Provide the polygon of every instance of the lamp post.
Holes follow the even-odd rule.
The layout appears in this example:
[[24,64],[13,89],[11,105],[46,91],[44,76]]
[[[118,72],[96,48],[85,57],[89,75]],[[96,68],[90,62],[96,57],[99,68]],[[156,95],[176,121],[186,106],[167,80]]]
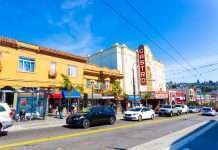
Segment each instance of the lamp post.
[[135,62],[132,66],[132,70],[133,78],[133,94],[134,100],[133,98],[134,102],[134,106],[136,106],[136,98],[135,85],[135,77],[134,68]]
[[94,81],[91,81],[91,90],[92,88],[91,95],[92,99],[91,102],[91,106],[93,104],[94,94]]

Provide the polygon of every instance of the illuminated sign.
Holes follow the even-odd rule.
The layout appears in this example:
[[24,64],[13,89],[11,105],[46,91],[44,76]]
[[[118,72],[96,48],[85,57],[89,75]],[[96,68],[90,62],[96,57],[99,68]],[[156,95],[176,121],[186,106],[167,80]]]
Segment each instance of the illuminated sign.
[[145,58],[144,49],[144,45],[140,45],[138,49],[138,57],[139,63],[140,77],[140,81],[141,85],[146,85],[146,67]]

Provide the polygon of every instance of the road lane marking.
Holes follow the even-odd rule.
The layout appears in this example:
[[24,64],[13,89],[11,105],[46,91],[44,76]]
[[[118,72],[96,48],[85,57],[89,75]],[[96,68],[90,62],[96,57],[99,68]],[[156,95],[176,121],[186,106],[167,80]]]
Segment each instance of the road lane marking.
[[[90,135],[99,133],[103,132],[107,132],[116,130],[121,129],[132,128],[141,125],[147,125],[160,123],[172,120],[172,118],[161,118],[157,120],[153,120],[142,122],[132,123],[130,124],[117,126],[113,127],[99,129],[89,130],[88,128],[88,131],[83,131],[75,133],[68,134],[56,136],[51,137],[41,138],[31,140],[23,141],[18,142],[9,144],[0,145],[0,150],[3,149],[16,147],[20,146],[31,145],[48,142],[60,140],[65,139],[78,137],[86,135]],[[176,117],[178,121],[179,120],[184,118],[188,118],[191,117],[196,115],[194,114],[189,114],[191,115],[186,115],[178,117]]]

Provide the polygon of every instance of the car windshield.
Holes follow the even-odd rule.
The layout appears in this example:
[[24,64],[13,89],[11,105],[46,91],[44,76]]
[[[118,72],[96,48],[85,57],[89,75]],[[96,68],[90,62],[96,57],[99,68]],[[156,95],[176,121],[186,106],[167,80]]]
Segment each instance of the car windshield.
[[174,107],[182,107],[182,105],[177,105]]
[[211,111],[211,108],[203,108],[203,111]]
[[191,106],[188,108],[192,109],[197,108],[195,106]]
[[164,105],[163,108],[171,108],[171,105]]
[[133,109],[129,109],[129,111],[140,111],[142,109],[140,108],[131,108]]

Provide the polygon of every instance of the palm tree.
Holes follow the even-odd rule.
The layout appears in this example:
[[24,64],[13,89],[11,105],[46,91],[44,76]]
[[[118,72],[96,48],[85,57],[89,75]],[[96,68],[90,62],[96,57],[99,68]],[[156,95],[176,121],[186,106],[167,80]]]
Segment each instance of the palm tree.
[[120,85],[120,81],[116,81],[112,82],[112,91],[113,95],[117,98],[121,96],[122,92],[122,89]]
[[72,82],[70,81],[69,77],[63,74],[61,74],[62,80],[63,80],[61,84],[63,89],[65,89],[69,91],[71,91],[73,88]]
[[[62,81],[61,85],[63,89],[68,91],[68,95],[70,95],[71,90],[72,92],[73,87],[72,83],[69,78],[69,77],[63,74],[61,74],[62,80]],[[68,113],[69,111],[69,106],[70,98],[68,98]]]

